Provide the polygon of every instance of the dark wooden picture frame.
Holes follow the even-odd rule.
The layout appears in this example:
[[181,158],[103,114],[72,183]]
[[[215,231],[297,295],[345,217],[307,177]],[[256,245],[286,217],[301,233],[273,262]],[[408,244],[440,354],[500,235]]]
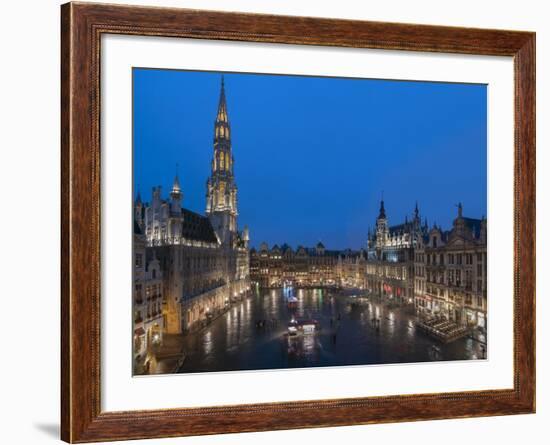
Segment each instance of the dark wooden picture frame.
[[[61,437],[67,442],[84,442],[271,430],[434,419],[533,413],[535,409],[535,33],[477,29],[234,13],[69,2],[61,7],[61,172],[61,232],[62,236],[61,253],[61,331]],[[256,404],[216,407],[102,413],[100,401],[100,164],[100,41],[102,34],[120,34],[294,44],[507,56],[513,56],[515,75],[514,267],[514,389]]]

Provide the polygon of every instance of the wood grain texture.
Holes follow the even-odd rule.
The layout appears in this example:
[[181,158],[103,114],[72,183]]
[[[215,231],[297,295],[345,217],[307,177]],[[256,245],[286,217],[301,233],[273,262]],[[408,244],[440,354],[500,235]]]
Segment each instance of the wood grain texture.
[[[82,442],[285,429],[465,417],[532,413],[535,409],[535,34],[526,32],[459,28],[326,19],[94,4],[68,3],[61,7],[61,144],[62,148],[61,169],[62,234],[61,251],[61,330],[61,436],[66,442]],[[100,83],[100,38],[103,33],[348,47],[513,56],[515,69],[515,130],[514,349],[514,389],[505,390],[310,401],[187,409],[121,412],[100,412],[100,147],[99,143]]]

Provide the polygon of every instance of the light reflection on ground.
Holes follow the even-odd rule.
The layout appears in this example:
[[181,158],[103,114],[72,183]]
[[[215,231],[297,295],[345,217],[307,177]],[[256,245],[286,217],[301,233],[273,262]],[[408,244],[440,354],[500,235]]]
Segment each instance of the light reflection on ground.
[[[284,291],[280,290],[263,290],[238,304],[213,322],[201,332],[189,336],[184,340],[185,362],[179,372],[195,372],[286,368],[367,364],[402,363],[448,360],[474,359],[483,357],[480,343],[471,339],[462,339],[446,345],[438,343],[417,330],[413,324],[414,317],[404,308],[387,308],[375,301],[360,303],[350,298],[330,296],[326,290],[298,290],[295,294],[298,299],[297,307],[293,309],[287,307]],[[320,322],[320,330],[317,334],[292,337],[287,336],[287,325],[293,314],[300,318],[314,318]],[[264,322],[264,328],[257,327],[258,320]]]

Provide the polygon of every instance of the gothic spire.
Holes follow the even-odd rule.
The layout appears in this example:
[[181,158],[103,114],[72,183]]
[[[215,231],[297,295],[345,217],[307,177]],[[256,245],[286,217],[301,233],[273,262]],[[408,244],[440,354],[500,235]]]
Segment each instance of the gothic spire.
[[384,202],[383,198],[380,202],[380,209],[378,219],[386,218],[384,203]]
[[226,149],[230,151],[230,127],[228,117],[224,78],[222,74],[218,108],[214,127],[214,144],[222,144]]
[[176,166],[176,172],[174,180],[172,189],[172,193],[177,193],[181,192],[181,188],[180,186],[178,170],[179,170],[178,165],[177,163]]
[[221,75],[219,102],[216,117],[214,124],[213,157],[211,165],[211,174],[207,181],[206,188],[207,201],[206,206],[206,212],[209,216],[219,238],[224,245],[231,245],[237,238],[237,188],[233,174],[234,160],[232,154],[230,127],[228,116],[224,77]]
[[227,108],[226,98],[225,91],[224,77],[222,74],[221,81],[221,87],[219,101],[217,117],[217,122],[223,122],[228,123]]

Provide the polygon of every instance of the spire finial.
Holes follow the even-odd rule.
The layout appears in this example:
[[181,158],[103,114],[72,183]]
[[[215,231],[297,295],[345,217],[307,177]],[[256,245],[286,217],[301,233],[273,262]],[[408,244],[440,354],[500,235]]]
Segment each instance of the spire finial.
[[384,192],[382,190],[381,194],[380,209],[380,210],[378,218],[380,219],[382,218],[386,218],[384,203],[384,195],[383,197]]
[[181,190],[179,180],[179,163],[176,162],[176,170],[173,184],[172,193],[179,193]]
[[463,213],[463,207],[461,202],[460,201],[457,205],[458,209],[458,217],[461,218]]
[[227,109],[225,91],[225,87],[224,76],[222,73],[221,80],[221,84],[219,101],[217,117],[217,121],[220,122],[226,122],[228,121],[227,114]]

